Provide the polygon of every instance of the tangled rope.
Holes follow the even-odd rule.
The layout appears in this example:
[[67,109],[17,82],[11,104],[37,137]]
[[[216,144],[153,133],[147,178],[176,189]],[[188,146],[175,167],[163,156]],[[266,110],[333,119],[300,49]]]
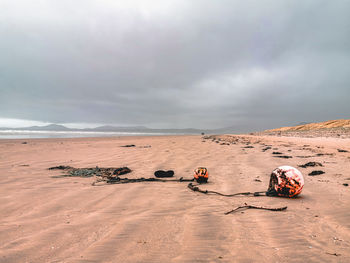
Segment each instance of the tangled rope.
[[128,183],[147,182],[191,182],[195,180],[193,179],[185,179],[182,177],[178,179],[169,179],[149,178],[138,178],[132,179],[128,178],[112,177],[103,177],[105,178],[97,179],[94,183],[93,181],[92,185],[97,185],[97,183],[102,182],[104,182],[108,184],[124,184]]
[[[200,189],[197,185],[191,183],[196,179],[184,179],[182,176],[178,179],[170,179],[148,178],[121,178],[120,175],[124,175],[133,171],[127,167],[115,168],[110,167],[108,168],[100,168],[96,166],[95,168],[76,168],[68,166],[61,165],[57,166],[48,168],[50,170],[63,170],[67,172],[67,174],[61,176],[78,177],[88,177],[95,176],[97,177],[96,181],[91,184],[94,186],[98,185],[98,183],[117,184],[135,183],[142,182],[192,182],[188,184],[188,188],[193,191],[205,194],[214,194],[227,197],[231,197],[240,195],[249,196],[264,196],[269,195],[267,191],[257,192],[246,192],[231,194],[224,194],[219,192]],[[270,208],[247,205],[246,202],[244,206],[240,206],[232,210],[225,213],[227,215],[236,212],[241,209],[257,209],[273,211],[282,211],[287,209],[287,207]]]
[[219,192],[206,190],[201,190],[198,186],[194,185],[191,183],[189,183],[188,186],[188,188],[195,192],[199,192],[205,194],[214,194],[227,197],[231,197],[240,195],[251,196],[264,196],[266,195],[266,191],[258,192],[246,192],[231,194],[224,194]]

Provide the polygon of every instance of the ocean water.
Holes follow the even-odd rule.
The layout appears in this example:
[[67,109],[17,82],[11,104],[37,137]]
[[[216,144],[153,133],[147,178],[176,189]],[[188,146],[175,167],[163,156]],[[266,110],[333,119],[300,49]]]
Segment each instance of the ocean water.
[[176,135],[183,135],[185,134],[167,133],[141,133],[133,132],[135,133],[127,132],[107,132],[73,131],[42,131],[20,130],[0,130],[0,139],[21,139],[44,138],[71,138],[94,137],[107,137],[130,136],[153,136]]

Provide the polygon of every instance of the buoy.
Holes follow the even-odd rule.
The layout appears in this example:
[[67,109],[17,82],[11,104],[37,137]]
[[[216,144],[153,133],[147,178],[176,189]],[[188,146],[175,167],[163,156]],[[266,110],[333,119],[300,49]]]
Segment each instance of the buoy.
[[194,174],[194,178],[197,182],[198,183],[207,183],[209,175],[207,168],[202,167],[198,167],[200,168],[195,169]]
[[272,171],[272,172],[268,189],[266,193],[269,196],[293,197],[294,197],[301,193],[304,185],[304,179],[302,173],[297,169],[293,167],[289,166],[281,166]]

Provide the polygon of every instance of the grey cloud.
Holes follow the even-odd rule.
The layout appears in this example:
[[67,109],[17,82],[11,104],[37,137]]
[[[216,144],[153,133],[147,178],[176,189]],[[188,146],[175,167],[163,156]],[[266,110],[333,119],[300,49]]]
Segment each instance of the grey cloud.
[[77,122],[110,123],[130,125],[137,124],[161,127],[205,127],[212,128],[239,125],[252,129],[259,129],[292,124],[302,121],[316,121],[348,117],[350,112],[348,105],[350,80],[349,49],[350,3],[345,1],[174,1],[167,7],[164,1],[151,1],[148,6],[142,1],[133,1],[125,7],[122,2],[108,1],[50,1],[22,2],[23,6],[11,1],[2,1],[0,8],[6,11],[0,18],[0,117],[26,119],[54,122]]

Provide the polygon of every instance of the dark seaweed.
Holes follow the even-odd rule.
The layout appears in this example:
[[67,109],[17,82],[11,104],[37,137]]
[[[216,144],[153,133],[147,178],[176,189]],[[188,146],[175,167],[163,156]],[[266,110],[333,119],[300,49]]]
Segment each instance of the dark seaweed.
[[309,162],[303,165],[299,165],[299,167],[305,168],[309,167],[322,166],[320,167],[324,166],[320,163],[318,162]]
[[311,176],[314,176],[322,174],[326,173],[325,172],[320,170],[316,170],[314,171],[313,171],[307,175]]

